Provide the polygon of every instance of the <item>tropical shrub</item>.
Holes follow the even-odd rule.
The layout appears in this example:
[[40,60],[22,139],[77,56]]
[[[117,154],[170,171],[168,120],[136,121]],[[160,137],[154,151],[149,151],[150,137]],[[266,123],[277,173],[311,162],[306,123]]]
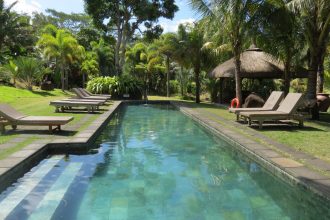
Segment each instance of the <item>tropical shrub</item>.
[[307,83],[306,79],[295,79],[291,81],[291,85],[293,92],[302,93],[306,92],[307,90]]
[[143,83],[137,79],[131,76],[124,75],[119,77],[118,76],[110,77],[97,77],[90,80],[87,84],[87,89],[92,92],[98,94],[109,94],[115,99],[122,99],[124,94],[129,94],[131,99],[140,99],[142,98],[143,88]]
[[170,80],[170,94],[177,94],[179,93],[180,85],[178,81],[176,80]]
[[40,61],[35,58],[29,57],[19,57],[14,61],[17,67],[18,74],[18,78],[23,82],[24,82],[27,88],[27,89],[32,90],[33,86],[34,83],[40,81],[45,71],[45,69]]
[[196,94],[196,83],[194,82],[189,82],[187,86],[187,92],[194,95]]

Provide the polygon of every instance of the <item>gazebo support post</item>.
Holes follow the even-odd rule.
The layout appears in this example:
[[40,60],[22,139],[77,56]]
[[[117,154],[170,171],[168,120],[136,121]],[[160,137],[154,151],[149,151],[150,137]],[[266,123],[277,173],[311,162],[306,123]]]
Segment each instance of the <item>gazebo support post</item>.
[[220,100],[219,101],[221,105],[223,102],[223,83],[224,85],[223,81],[224,83],[224,78],[220,78],[219,81],[219,87],[220,91],[219,98]]

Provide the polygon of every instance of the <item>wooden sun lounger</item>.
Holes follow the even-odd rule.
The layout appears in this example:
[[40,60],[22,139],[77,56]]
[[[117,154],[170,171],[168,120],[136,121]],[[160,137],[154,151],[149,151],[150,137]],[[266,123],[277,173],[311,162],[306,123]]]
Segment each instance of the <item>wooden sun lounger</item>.
[[57,126],[56,127],[57,130],[61,130],[61,125],[67,124],[69,122],[73,120],[73,117],[59,116],[28,116],[24,115],[16,110],[10,106],[6,104],[0,104],[0,131],[3,133],[5,130],[5,126],[10,125],[11,125],[13,129],[16,129],[18,125],[37,126],[48,126],[50,131],[53,131],[53,126]]
[[300,93],[289,93],[285,98],[276,111],[258,111],[246,112],[242,112],[239,114],[249,122],[249,127],[252,123],[252,121],[258,121],[259,127],[260,128],[262,128],[264,121],[268,121],[289,120],[296,120],[299,122],[299,126],[303,126],[303,120],[304,120],[302,115],[297,113],[296,111],[299,106],[299,105],[303,98],[303,95]]
[[100,100],[106,101],[110,99],[110,98],[99,96],[87,96],[82,93],[78,88],[74,88],[72,89],[73,91],[77,96],[77,98],[82,99]]
[[238,122],[240,115],[241,112],[258,111],[269,111],[276,110],[283,99],[284,97],[284,92],[280,91],[273,91],[267,100],[263,107],[259,108],[229,108],[229,112],[235,113],[236,115],[236,119]]
[[77,102],[94,102],[94,103],[96,102],[100,104],[101,105],[105,105],[106,101],[100,100],[83,99],[70,98],[61,100],[62,101]]
[[77,88],[86,96],[99,96],[109,98],[111,98],[111,95],[103,94],[94,94],[83,88]]
[[69,110],[73,108],[82,107],[86,108],[88,112],[88,113],[92,113],[97,110],[98,110],[100,105],[105,102],[94,100],[96,101],[72,101],[62,100],[58,100],[56,101],[51,101],[50,104],[51,105],[55,107],[55,112],[64,112],[65,110]]

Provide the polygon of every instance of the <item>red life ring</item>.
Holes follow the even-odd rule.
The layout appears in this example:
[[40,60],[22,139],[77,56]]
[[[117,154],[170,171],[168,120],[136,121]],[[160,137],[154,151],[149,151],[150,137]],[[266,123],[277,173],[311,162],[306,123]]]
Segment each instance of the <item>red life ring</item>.
[[231,104],[230,107],[233,108],[239,108],[240,105],[239,100],[238,98],[235,98],[231,100]]

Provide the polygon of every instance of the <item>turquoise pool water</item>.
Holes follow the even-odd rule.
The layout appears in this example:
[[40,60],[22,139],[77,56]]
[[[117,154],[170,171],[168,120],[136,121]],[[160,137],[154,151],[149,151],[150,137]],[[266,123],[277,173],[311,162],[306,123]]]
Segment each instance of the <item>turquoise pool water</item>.
[[134,105],[125,107],[114,117],[95,143],[95,150],[89,155],[56,155],[44,160],[16,183],[0,195],[0,219],[77,219],[81,220],[104,219],[194,219],[198,220],[215,219],[330,219],[330,209],[328,204],[320,198],[303,189],[287,184],[269,174],[254,162],[237,152],[226,142],[214,136],[180,112],[167,105]]

